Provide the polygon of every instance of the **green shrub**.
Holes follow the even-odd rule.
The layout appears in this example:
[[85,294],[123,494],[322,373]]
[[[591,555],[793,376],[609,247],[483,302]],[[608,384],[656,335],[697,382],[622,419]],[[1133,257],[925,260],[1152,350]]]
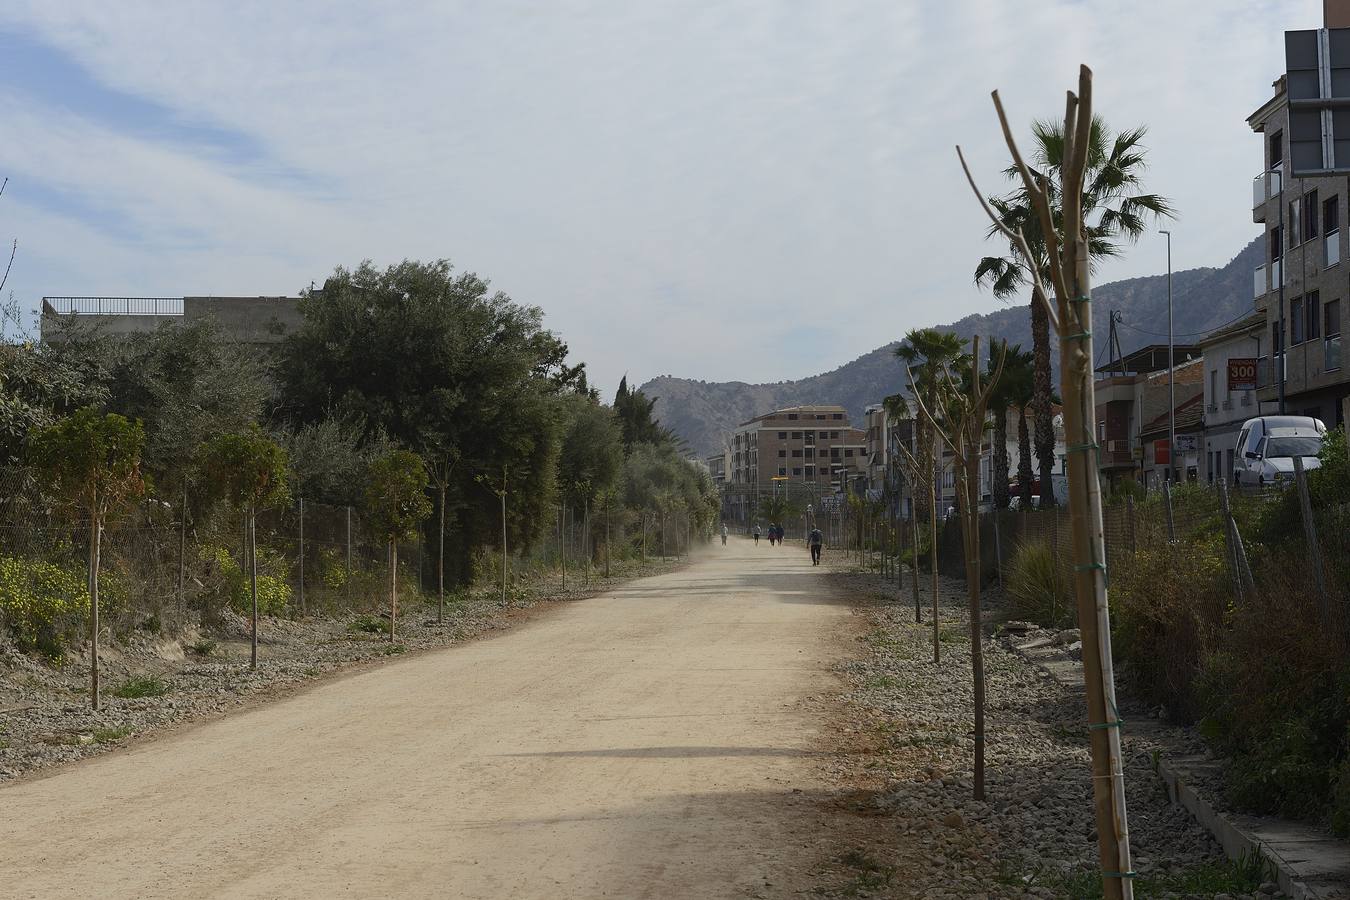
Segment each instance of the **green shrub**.
[[113,692],[113,696],[124,699],[135,699],[164,696],[170,689],[168,684],[160,679],[149,676],[137,676],[129,679],[116,688]]
[[[286,564],[284,559],[274,551],[259,548],[257,585],[259,614],[277,616],[285,614],[292,603],[293,590],[286,578],[266,572],[283,568]],[[250,615],[252,607],[251,589],[248,575],[241,568],[228,549],[221,547],[204,549],[204,554],[215,565],[223,580],[227,599],[231,608],[240,615]]]
[[1196,686],[1206,711],[1201,731],[1228,760],[1226,779],[1230,800],[1245,811],[1311,820],[1330,825],[1341,834],[1350,834],[1350,779],[1346,779],[1350,754],[1350,673],[1344,665],[1347,651],[1342,621],[1326,626],[1311,576],[1303,569],[1271,565],[1258,575],[1257,594],[1233,608],[1221,650],[1210,655]]
[[88,616],[90,599],[83,576],[49,562],[0,555],[0,619],[7,624],[16,646],[23,651],[37,651],[58,662],[62,658],[70,636]]
[[348,631],[354,633],[388,634],[389,629],[388,621],[378,616],[367,614],[362,614],[348,624]]
[[1012,602],[1012,612],[1019,618],[1031,620],[1045,626],[1056,627],[1072,622],[1074,611],[1069,583],[1049,545],[1033,541],[1020,543],[1009,565],[1005,580],[1006,591]]
[[1232,582],[1223,537],[1201,532],[1185,543],[1142,546],[1135,555],[1122,555],[1113,568],[1110,589],[1113,641],[1121,672],[1128,676],[1132,693],[1153,705],[1165,705],[1170,719],[1188,723],[1203,714],[1194,683],[1207,656],[1217,643],[1232,596]]

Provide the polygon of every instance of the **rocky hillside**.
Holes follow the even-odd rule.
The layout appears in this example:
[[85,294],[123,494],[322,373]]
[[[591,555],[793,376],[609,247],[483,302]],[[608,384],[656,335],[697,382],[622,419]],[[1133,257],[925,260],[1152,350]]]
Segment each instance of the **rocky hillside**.
[[[778,407],[801,404],[834,403],[845,405],[857,425],[866,406],[901,389],[903,375],[893,356],[895,341],[876,349],[835,370],[799,380],[765,384],[737,382],[709,382],[663,375],[642,385],[641,391],[657,399],[655,414],[700,456],[718,451],[721,435],[750,418]],[[1175,328],[1178,342],[1196,340],[1201,335],[1252,310],[1252,272],[1262,259],[1255,240],[1223,268],[1202,268],[1173,273]],[[1094,290],[1094,332],[1098,351],[1104,354],[1110,310],[1120,311],[1123,323],[1119,331],[1124,352],[1152,343],[1166,343],[1167,283],[1165,274],[1109,283]],[[1019,304],[936,327],[967,337],[993,335],[1030,348],[1030,323],[1027,308]]]

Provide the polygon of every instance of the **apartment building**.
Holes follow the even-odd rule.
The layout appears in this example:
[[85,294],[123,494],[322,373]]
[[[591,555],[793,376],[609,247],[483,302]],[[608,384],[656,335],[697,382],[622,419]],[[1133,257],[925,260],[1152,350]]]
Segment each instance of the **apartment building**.
[[731,434],[729,482],[734,485],[771,486],[777,478],[819,487],[837,483],[843,473],[851,480],[866,475],[866,442],[864,432],[851,426],[846,410],[841,406],[795,406],[770,412],[743,423]]
[[1274,82],[1274,95],[1248,118],[1248,125],[1263,138],[1262,169],[1254,180],[1253,221],[1265,228],[1265,258],[1254,274],[1254,309],[1265,316],[1266,353],[1259,358],[1263,373],[1255,396],[1267,412],[1312,415],[1334,425],[1343,424],[1350,379],[1342,368],[1341,329],[1350,287],[1347,264],[1347,177],[1350,167],[1350,92],[1350,0],[1327,0],[1324,5],[1324,28],[1285,32],[1287,71]]
[[892,497],[895,501],[893,512],[903,518],[909,517],[912,506],[913,487],[904,474],[904,463],[901,447],[915,453],[915,430],[912,416],[892,416],[882,404],[873,404],[865,409],[865,435],[867,470],[867,491],[872,498]]

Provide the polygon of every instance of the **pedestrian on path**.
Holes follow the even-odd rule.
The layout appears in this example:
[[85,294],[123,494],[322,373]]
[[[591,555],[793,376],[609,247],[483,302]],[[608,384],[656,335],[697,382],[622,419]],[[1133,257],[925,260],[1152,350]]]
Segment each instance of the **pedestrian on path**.
[[754,542],[757,547],[761,533],[760,526],[756,523],[753,527],[752,534]]
[[819,565],[823,542],[823,536],[821,532],[818,528],[814,527],[810,530],[809,539],[810,549],[813,566]]
[[728,536],[728,529],[724,522],[721,529],[721,540],[722,546],[726,547]]

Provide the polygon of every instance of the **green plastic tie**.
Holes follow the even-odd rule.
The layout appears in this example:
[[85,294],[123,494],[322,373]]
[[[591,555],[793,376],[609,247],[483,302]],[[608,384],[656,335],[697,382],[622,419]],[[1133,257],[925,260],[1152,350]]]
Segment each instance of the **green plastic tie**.
[[1123,872],[1118,872],[1104,871],[1102,876],[1107,877],[1128,879],[1137,878],[1137,873],[1133,871]]
[[1091,302],[1091,298],[1087,296],[1080,296],[1071,298],[1069,302],[1080,303],[1086,303]]
[[1088,727],[1091,730],[1102,730],[1110,728],[1121,728],[1126,722],[1122,719],[1116,719],[1118,720],[1100,723],[1090,723]]
[[1100,446],[1096,442],[1092,443],[1073,445],[1066,448],[1066,452],[1085,452],[1091,450],[1096,451],[1100,451]]
[[1091,330],[1087,330],[1076,334],[1066,336],[1063,340],[1085,340],[1091,338],[1092,334]]
[[1094,562],[1087,564],[1080,564],[1074,566],[1075,571],[1085,571],[1100,570],[1105,571],[1107,567],[1102,563]]

